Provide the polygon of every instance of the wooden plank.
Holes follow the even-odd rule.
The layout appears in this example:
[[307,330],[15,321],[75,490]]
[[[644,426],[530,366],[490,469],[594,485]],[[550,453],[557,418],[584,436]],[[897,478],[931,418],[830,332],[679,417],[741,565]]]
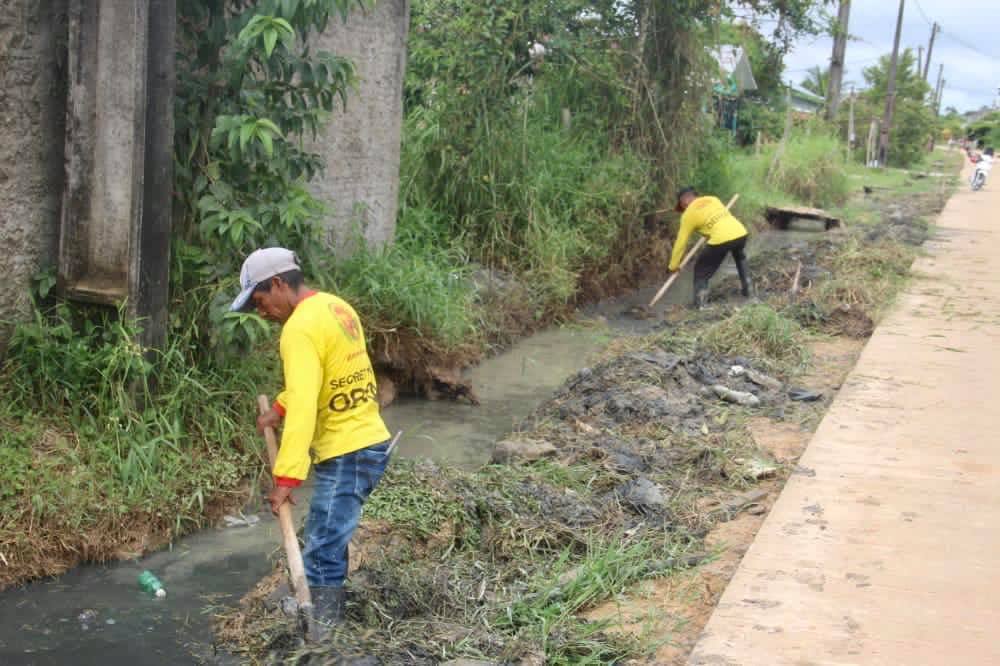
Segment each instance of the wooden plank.
[[767,206],[765,213],[766,218],[773,226],[785,230],[793,219],[805,219],[816,220],[824,222],[826,230],[841,226],[841,220],[835,216],[823,210],[807,207],[785,206]]

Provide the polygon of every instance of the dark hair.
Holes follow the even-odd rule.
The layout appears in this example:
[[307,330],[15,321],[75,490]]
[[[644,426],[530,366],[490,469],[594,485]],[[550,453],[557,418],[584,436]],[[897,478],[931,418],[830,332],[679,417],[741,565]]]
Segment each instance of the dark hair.
[[988,147],[987,149],[986,147],[985,154],[993,157],[994,153],[994,149],[992,147]]
[[273,279],[277,278],[284,282],[292,289],[296,289],[304,283],[304,276],[300,270],[291,270],[276,275],[263,281],[256,286],[254,292],[270,292]]

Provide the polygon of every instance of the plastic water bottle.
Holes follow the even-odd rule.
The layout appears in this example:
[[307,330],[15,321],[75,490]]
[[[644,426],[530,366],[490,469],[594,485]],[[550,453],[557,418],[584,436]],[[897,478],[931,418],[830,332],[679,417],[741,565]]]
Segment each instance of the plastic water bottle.
[[162,598],[166,596],[166,591],[160,581],[152,572],[145,569],[138,578],[138,582],[141,588],[148,593],[154,595],[158,598]]

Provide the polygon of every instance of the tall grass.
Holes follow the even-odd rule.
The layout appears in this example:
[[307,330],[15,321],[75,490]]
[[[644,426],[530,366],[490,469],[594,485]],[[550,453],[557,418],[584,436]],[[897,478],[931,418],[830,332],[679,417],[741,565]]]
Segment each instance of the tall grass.
[[253,413],[254,395],[278,378],[273,360],[261,360],[251,351],[254,362],[228,363],[213,367],[191,365],[186,339],[176,338],[164,352],[151,353],[135,345],[136,329],[117,313],[104,313],[80,320],[81,314],[61,306],[16,327],[0,372],[0,454],[6,462],[0,473],[0,548],[15,565],[0,570],[0,588],[21,578],[52,574],[80,559],[103,560],[137,544],[154,544],[203,524],[214,506],[231,505],[246,498],[241,483],[259,469]]
[[767,205],[804,205],[814,207],[834,207],[842,205],[847,200],[849,189],[847,166],[842,147],[837,138],[819,129],[808,132],[797,128],[792,134],[776,162],[775,155],[779,148],[777,144],[769,146],[758,156],[751,152],[733,149],[719,158],[725,164],[715,169],[723,175],[718,178],[722,190],[740,194],[741,198],[735,206],[737,216],[747,220],[761,220]]
[[316,276],[315,283],[344,297],[358,310],[370,332],[375,328],[388,329],[405,328],[420,336],[435,340],[441,347],[449,347],[468,342],[478,336],[474,306],[474,294],[469,277],[471,268],[466,257],[457,245],[439,245],[431,239],[402,238],[395,244],[374,247],[359,243],[356,251],[333,264],[329,273]]
[[701,339],[702,344],[709,350],[723,354],[734,354],[749,355],[775,369],[789,374],[805,365],[810,360],[805,333],[797,322],[784,316],[765,303],[744,307],[733,315],[713,325],[705,331]]
[[421,108],[410,113],[406,120],[402,166],[404,213],[401,224],[410,214],[437,221],[433,237],[454,239],[468,256],[487,266],[516,274],[527,285],[543,308],[564,305],[575,296],[580,272],[605,258],[625,224],[639,217],[651,202],[650,165],[627,147],[612,147],[607,127],[581,112],[570,130],[561,125],[558,93],[539,85],[534,91],[521,93],[513,112],[502,115],[486,112],[468,122],[464,134],[457,140],[446,110]]

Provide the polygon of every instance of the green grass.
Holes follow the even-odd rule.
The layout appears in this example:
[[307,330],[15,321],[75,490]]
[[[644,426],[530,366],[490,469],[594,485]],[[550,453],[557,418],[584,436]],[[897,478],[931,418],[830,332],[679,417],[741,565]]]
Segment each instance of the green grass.
[[785,316],[767,304],[756,304],[741,308],[729,317],[709,327],[700,338],[702,345],[707,349],[721,354],[746,355],[763,362],[770,367],[790,374],[806,365],[809,360],[806,333],[796,321]]
[[0,454],[7,463],[0,472],[0,549],[12,564],[0,570],[0,587],[25,578],[51,574],[84,559],[104,560],[123,550],[141,551],[144,543],[157,544],[202,525],[225,508],[231,508],[246,500],[245,480],[260,470],[253,414],[256,393],[277,379],[273,361],[208,367],[191,365],[179,338],[164,353],[148,355],[135,344],[135,330],[114,314],[92,315],[80,322],[79,314],[61,306],[16,327],[0,372]]
[[796,129],[776,163],[774,158],[778,148],[777,144],[769,146],[758,156],[750,150],[731,148],[729,153],[719,158],[726,164],[720,168],[724,174],[717,178],[724,193],[740,193],[740,198],[733,208],[736,216],[749,223],[762,224],[766,206],[803,205],[815,207],[832,207],[843,204],[847,199],[851,185],[847,176],[843,149],[837,139],[818,130],[808,135]]
[[406,329],[421,337],[433,340],[444,350],[478,340],[479,334],[468,260],[461,250],[452,245],[436,245],[433,241],[421,242],[405,236],[393,244],[373,248],[362,243],[354,253],[335,263],[331,274],[316,276],[315,284],[346,299],[357,309],[370,334],[373,328],[389,330]]

